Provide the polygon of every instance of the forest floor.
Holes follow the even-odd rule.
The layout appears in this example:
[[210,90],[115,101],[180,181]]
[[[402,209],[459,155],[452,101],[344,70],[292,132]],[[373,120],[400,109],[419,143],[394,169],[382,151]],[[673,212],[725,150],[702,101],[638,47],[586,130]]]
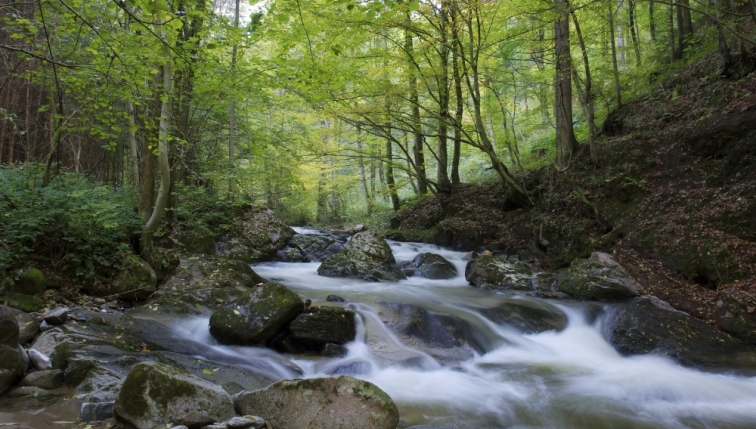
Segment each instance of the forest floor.
[[[431,196],[398,214],[389,235],[401,239],[424,240],[466,249],[485,249],[519,255],[546,268],[561,268],[595,250],[611,253],[639,283],[642,293],[656,296],[676,307],[747,341],[756,343],[756,72],[737,80],[717,77],[717,56],[710,55],[658,83],[653,91],[612,112],[604,123],[597,148],[601,166],[592,164],[587,147],[573,159],[570,168],[562,174],[549,167],[520,175],[536,205],[532,208],[512,208],[500,183],[458,185],[442,204]],[[591,207],[580,199],[581,194],[599,209],[602,220],[597,219]]]

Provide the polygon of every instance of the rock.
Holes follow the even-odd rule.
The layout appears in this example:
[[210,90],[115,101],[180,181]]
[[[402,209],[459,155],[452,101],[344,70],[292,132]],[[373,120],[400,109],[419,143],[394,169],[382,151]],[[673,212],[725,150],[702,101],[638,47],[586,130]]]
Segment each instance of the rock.
[[[36,318],[25,312],[12,308],[8,308],[14,315],[18,323],[19,333],[18,344],[25,344],[35,337],[40,328],[40,324]],[[3,318],[0,315],[0,320]],[[3,331],[0,327],[0,332]],[[0,333],[0,338],[3,335]]]
[[8,292],[17,292],[26,295],[35,295],[40,296],[46,291],[46,281],[43,273],[39,269],[31,268],[17,279],[13,284],[8,287]]
[[118,419],[124,420],[138,429],[150,429],[167,421],[173,421],[191,411],[201,410],[213,421],[221,421],[235,415],[232,399],[221,387],[194,376],[180,369],[155,362],[143,362],[134,366],[127,376],[115,402],[115,413]]
[[415,304],[392,302],[380,302],[376,307],[377,314],[387,327],[400,339],[403,344],[426,353],[445,365],[453,365],[472,358],[475,352],[486,352],[486,346],[478,341],[473,327],[467,321],[445,314],[435,312]]
[[347,302],[347,300],[339,296],[335,295],[328,295],[326,299],[326,301],[331,302],[339,302],[343,303]]
[[52,328],[48,323],[43,320],[43,321],[39,323],[39,330],[40,332],[44,332]]
[[168,276],[173,273],[180,263],[180,259],[178,253],[174,250],[157,247],[154,248],[152,265],[151,266],[155,272],[157,281],[159,283],[163,281]]
[[17,387],[8,391],[5,395],[5,397],[10,398],[15,398],[34,397],[38,399],[42,399],[50,396],[50,392],[48,390],[37,387],[29,386],[23,386],[21,387]]
[[144,300],[148,298],[156,291],[157,285],[157,277],[155,272],[147,262],[135,255],[127,255],[126,260],[121,263],[125,268],[118,272],[110,279],[105,279],[95,285],[88,285],[83,289],[92,296],[100,297],[115,296],[127,300]]
[[399,421],[398,409],[389,396],[373,384],[347,376],[298,380],[284,380],[273,384],[262,390],[241,392],[233,398],[237,413],[264,416],[274,429],[395,429]]
[[396,266],[395,260],[388,244],[376,233],[367,231],[354,235],[341,253],[326,257],[318,268],[318,275],[329,277],[345,277],[358,278],[373,281],[397,281],[406,277]]
[[176,425],[174,426],[170,426],[170,429],[190,429],[186,426],[182,425]]
[[319,353],[321,356],[328,357],[340,357],[345,356],[348,352],[347,348],[343,344],[326,343],[322,348]]
[[187,412],[182,414],[175,418],[173,422],[176,424],[185,426],[191,429],[197,429],[215,423],[215,419],[203,410],[190,410]]
[[0,305],[0,345],[5,345],[14,346],[19,343],[19,325],[15,313],[10,309],[4,306]]
[[38,387],[49,390],[57,388],[63,385],[64,375],[62,370],[53,369],[55,370],[46,370],[33,372],[26,375],[19,383],[20,386],[29,386]]
[[274,215],[273,211],[265,209],[251,210],[247,215],[236,220],[233,225],[231,233],[218,242],[216,249],[218,254],[228,258],[242,261],[246,263],[272,260],[276,255],[277,251],[282,249],[295,233],[290,227],[286,225]]
[[69,309],[68,307],[58,307],[46,313],[44,321],[48,324],[53,326],[57,325],[61,325],[65,323],[68,319]]
[[182,259],[175,274],[166,281],[150,299],[150,305],[159,312],[167,314],[211,314],[219,304],[226,304],[236,299],[251,288],[268,281],[261,277],[246,263],[239,261],[208,257]]
[[79,420],[83,422],[104,421],[114,416],[115,401],[110,401],[108,402],[102,402],[98,403],[86,402],[82,403]]
[[93,304],[97,305],[101,305],[106,304],[106,300],[102,298],[93,298],[92,301]]
[[48,356],[41,352],[32,348],[28,350],[28,355],[30,359],[32,364],[36,369],[41,370],[48,370],[52,368],[51,362]]
[[23,376],[27,368],[27,362],[22,355],[24,351],[18,344],[0,344],[0,395],[4,392],[20,378]]
[[211,424],[202,427],[199,429],[227,429],[227,426],[224,424]]
[[450,279],[457,276],[457,271],[455,266],[450,262],[441,256],[433,253],[420,253],[411,261],[402,265],[402,271],[408,276],[415,276],[430,279]]
[[193,255],[209,255],[211,256],[216,254],[216,241],[215,236],[212,231],[204,227],[196,226],[188,230],[180,231],[176,236],[179,246],[182,251],[182,254]]
[[407,429],[478,429],[478,428],[464,424],[454,423],[456,424],[450,424],[438,426],[423,425],[415,426],[408,427]]
[[61,277],[57,275],[51,275],[45,279],[45,285],[47,289],[60,289],[63,285],[63,281]]
[[311,351],[321,351],[327,343],[336,344],[344,344],[354,340],[356,334],[355,315],[353,311],[337,307],[317,306],[304,311],[289,325],[289,340],[294,348],[288,352]]
[[[727,334],[710,325],[683,312],[677,311],[665,302],[653,297],[643,297],[635,299],[617,314],[610,336],[610,343],[623,355],[645,354],[652,353],[669,357],[684,365],[711,368],[737,368],[743,364],[751,369],[756,369],[756,364],[753,360],[754,348],[745,346]],[[746,357],[744,362],[740,357]]]
[[614,301],[629,299],[637,296],[637,288],[635,284],[629,277],[628,273],[607,254],[594,251],[589,258],[574,261],[568,270],[562,274],[558,286],[558,290],[569,294],[578,299],[587,300]]
[[39,296],[33,295],[29,295],[18,292],[12,292],[7,295],[7,305],[25,312],[35,312],[44,307],[44,301]]
[[346,244],[346,240],[334,235],[326,234],[296,234],[288,241],[288,246],[297,249],[310,261],[321,261],[327,257],[341,252]]
[[284,262],[308,262],[310,261],[306,254],[297,248],[287,246],[277,252],[276,256],[276,260]]
[[258,429],[265,428],[266,424],[265,419],[260,417],[252,416],[246,416],[244,417],[234,417],[225,422],[226,427],[229,429],[243,429],[247,428]]
[[233,302],[215,311],[210,318],[210,332],[220,343],[227,344],[249,345],[265,343],[277,335],[282,328],[297,317],[304,307],[304,303],[298,295],[279,283],[270,282],[253,288]]
[[521,262],[514,263],[510,261],[503,260],[489,252],[482,254],[467,264],[465,271],[465,278],[473,286],[486,289],[533,291],[533,274],[532,267],[525,263]]
[[222,384],[221,383],[221,387],[232,396],[244,390],[245,390],[244,387],[237,383],[233,382],[227,382]]
[[559,331],[563,330],[568,324],[567,316],[560,309],[541,300],[519,299],[508,299],[504,298],[502,304],[495,307],[479,309],[480,313],[496,323],[509,325],[522,332],[527,333],[538,333],[550,330]]

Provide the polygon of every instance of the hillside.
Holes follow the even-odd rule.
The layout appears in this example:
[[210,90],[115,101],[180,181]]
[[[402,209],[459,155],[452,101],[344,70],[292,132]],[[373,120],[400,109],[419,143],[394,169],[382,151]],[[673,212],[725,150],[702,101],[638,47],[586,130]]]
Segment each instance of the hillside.
[[[512,207],[499,183],[457,186],[442,208],[436,197],[430,197],[396,215],[390,236],[401,239],[419,239],[471,250],[487,249],[532,259],[546,268],[566,267],[572,260],[598,250],[614,254],[642,286],[643,292],[659,297],[676,307],[750,342],[756,342],[756,147],[756,73],[737,80],[718,77],[716,59],[713,55],[697,61],[685,69],[658,82],[654,90],[611,113],[602,128],[602,136],[598,144],[601,167],[592,165],[586,146],[563,174],[549,167],[521,176],[536,205],[531,209]],[[598,209],[598,218],[590,205]]]

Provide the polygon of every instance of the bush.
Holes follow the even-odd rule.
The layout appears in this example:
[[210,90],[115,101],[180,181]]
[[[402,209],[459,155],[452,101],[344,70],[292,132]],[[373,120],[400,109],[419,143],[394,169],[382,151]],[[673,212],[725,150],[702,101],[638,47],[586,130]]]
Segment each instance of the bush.
[[141,230],[142,224],[133,208],[136,204],[135,196],[124,190],[92,183],[79,173],[61,173],[46,187],[41,186],[41,166],[0,167],[0,272],[20,266],[31,254],[43,257],[55,267],[67,267],[78,277],[90,278],[99,267],[110,267],[118,264],[124,252],[129,252],[129,238]]

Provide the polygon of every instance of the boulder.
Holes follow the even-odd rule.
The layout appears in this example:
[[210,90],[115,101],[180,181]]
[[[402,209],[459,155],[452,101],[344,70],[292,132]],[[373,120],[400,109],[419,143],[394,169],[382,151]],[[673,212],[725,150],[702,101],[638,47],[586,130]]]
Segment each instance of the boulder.
[[44,274],[39,269],[31,268],[19,277],[16,281],[11,283],[8,288],[8,292],[16,292],[27,295],[36,295],[40,296],[46,291],[46,282]]
[[587,300],[614,301],[630,299],[638,295],[636,285],[629,277],[627,272],[607,254],[594,251],[589,258],[574,261],[568,270],[561,275],[558,286],[558,290],[569,294],[578,299]]
[[430,279],[450,279],[457,276],[457,271],[455,266],[450,262],[441,256],[433,253],[419,253],[412,261],[402,264],[402,271],[408,276],[415,276]]
[[294,231],[274,215],[273,211],[265,209],[251,210],[246,216],[240,218],[234,222],[231,232],[217,244],[217,254],[233,259],[239,260],[247,263],[272,260],[276,255],[278,251],[285,247],[290,238],[295,235]]
[[14,346],[19,343],[19,324],[13,311],[5,306],[0,305],[0,345],[7,345]]
[[356,334],[355,315],[353,311],[339,307],[316,306],[303,311],[289,326],[289,332],[281,348],[288,352],[293,353],[308,351],[322,352],[327,344],[341,345],[354,340]]
[[253,288],[241,296],[235,301],[215,311],[210,318],[210,334],[220,342],[226,344],[248,345],[265,343],[277,335],[282,328],[297,317],[304,307],[304,303],[298,295],[279,283],[269,282]]
[[134,366],[129,372],[115,401],[115,413],[118,419],[124,421],[138,429],[151,429],[166,422],[174,422],[191,413],[200,411],[206,414],[211,421],[221,421],[234,416],[234,407],[230,396],[221,387],[190,374],[181,369],[155,362],[143,362]]
[[567,317],[563,311],[543,300],[518,299],[504,298],[502,303],[494,307],[479,309],[480,313],[488,318],[495,323],[507,325],[525,333],[538,333],[551,330],[560,331],[564,329],[568,323]]
[[180,259],[178,254],[175,250],[157,247],[155,247],[153,253],[153,260],[151,266],[155,272],[158,284],[167,278],[172,273],[173,273],[180,263]]
[[379,317],[390,331],[399,338],[402,343],[412,348],[426,353],[445,365],[453,365],[472,358],[475,352],[484,352],[487,348],[480,342],[474,333],[474,328],[466,321],[448,314],[439,313],[415,304],[392,302],[381,302],[376,305],[376,310]]
[[318,268],[318,275],[329,277],[347,277],[363,279],[371,281],[397,281],[407,277],[396,267],[396,263],[389,245],[376,233],[367,231],[354,235],[341,253],[326,257]]
[[114,416],[115,401],[109,401],[107,402],[102,402],[98,403],[86,402],[82,403],[79,419],[80,422],[104,421]]
[[[10,308],[18,322],[19,332],[18,344],[25,344],[35,337],[40,328],[40,323],[36,318],[25,312],[14,308]],[[2,332],[2,328],[0,328],[0,332]]]
[[68,307],[58,307],[47,312],[44,317],[44,320],[47,324],[52,326],[61,325],[67,322],[68,319],[69,309]]
[[669,357],[685,365],[715,369],[722,368],[741,368],[756,369],[756,349],[745,346],[729,335],[710,325],[683,312],[678,311],[665,302],[653,297],[642,297],[635,299],[617,314],[610,336],[610,343],[623,355],[647,354],[651,353]]
[[127,255],[125,261],[121,264],[124,268],[119,271],[110,279],[105,279],[100,282],[86,286],[84,290],[91,295],[99,297],[116,296],[123,299],[130,300],[145,300],[151,296],[157,289],[157,277],[155,272],[147,262],[135,255]]
[[529,265],[523,262],[514,262],[502,259],[494,255],[489,252],[485,252],[468,263],[465,270],[465,277],[468,282],[475,287],[487,289],[533,291],[533,268]]
[[24,359],[23,355],[24,351],[18,344],[0,344],[0,395],[4,392],[20,378],[26,372],[28,361]]
[[157,291],[150,299],[150,305],[155,311],[166,314],[211,314],[218,306],[223,305],[235,300],[250,289],[259,284],[268,282],[264,278],[260,277],[248,264],[241,261],[210,257],[192,257],[182,259],[177,270]]
[[347,376],[339,376],[328,378],[316,378],[300,380],[284,380],[273,384],[262,390],[242,392],[234,396],[234,405],[239,414],[249,414],[263,417],[276,429],[395,429],[399,421],[399,414],[396,406],[389,396],[373,384]]
[[289,241],[288,246],[298,249],[309,261],[321,261],[327,257],[341,252],[345,248],[346,240],[338,236],[330,234],[296,234]]
[[34,312],[39,310],[44,307],[45,304],[41,297],[34,295],[29,295],[18,292],[10,292],[7,296],[7,306],[27,312]]
[[19,382],[19,386],[32,386],[50,390],[57,388],[63,385],[64,374],[62,370],[53,369],[55,370],[36,371],[28,374]]
[[310,261],[306,254],[299,249],[295,247],[291,247],[287,245],[282,249],[277,252],[276,257],[276,261],[289,262],[308,262]]

